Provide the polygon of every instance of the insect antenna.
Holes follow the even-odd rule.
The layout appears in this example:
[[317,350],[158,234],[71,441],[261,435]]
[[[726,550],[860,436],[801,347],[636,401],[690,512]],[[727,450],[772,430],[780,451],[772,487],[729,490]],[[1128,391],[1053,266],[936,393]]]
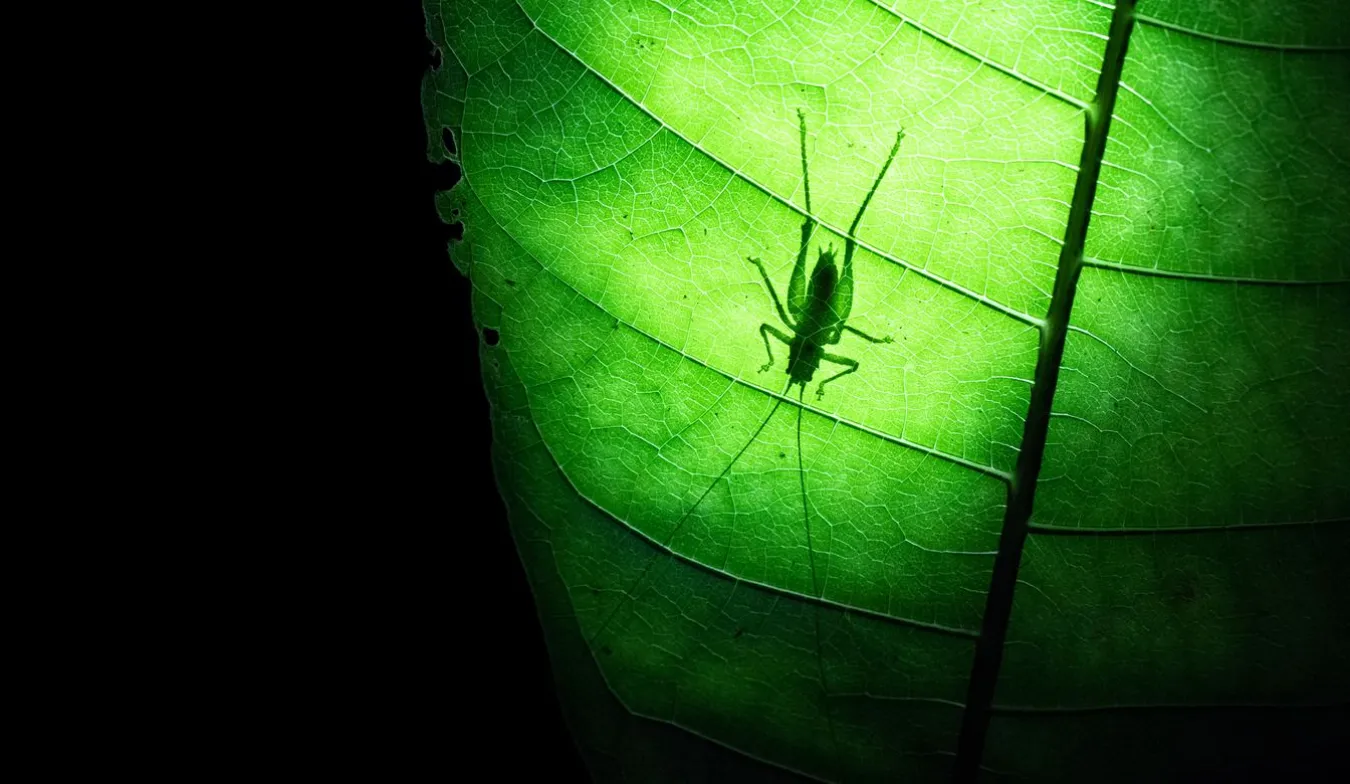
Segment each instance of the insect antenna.
[[[812,584],[812,595],[818,598],[823,598],[823,592],[818,582],[809,517],[809,507],[806,486],[803,455],[801,441],[801,428],[803,412],[805,407],[803,399],[805,384],[799,388],[799,401],[796,426],[796,441],[803,512]],[[816,653],[818,672],[821,686],[822,708],[833,744],[838,753],[838,741],[829,704],[829,688],[823,660],[823,656],[820,627],[820,616],[821,608],[818,604],[814,609],[813,618],[816,643]]]
[[799,477],[803,507],[804,521],[812,583],[812,591],[813,595],[819,596],[821,592],[817,577],[814,555],[814,550],[809,519],[809,508],[806,490],[805,476],[801,440],[801,428],[804,405],[803,396],[806,384],[802,384],[799,390],[799,404],[797,412],[796,433],[797,456],[799,465]]
[[[654,552],[641,573],[626,592],[626,598],[618,603],[587,641],[593,643],[607,627],[620,610],[628,604],[635,596],[650,570],[661,554],[661,549],[669,550],[674,539],[690,516],[695,512],[717,484],[725,477],[748,449],[757,439],[782,404],[794,382],[790,379],[776,398],[775,403],[750,437],[727,465],[702,493],[697,500],[680,518],[661,544],[661,548]],[[799,412],[798,442],[799,446],[799,468],[800,466],[800,410]]]
[[755,441],[781,405],[793,382],[790,378],[786,385],[776,398],[776,402],[751,436],[717,477],[705,490],[694,505],[683,515],[669,534],[665,543],[667,547],[687,519],[697,509],[712,490],[729,472],[744,453]]

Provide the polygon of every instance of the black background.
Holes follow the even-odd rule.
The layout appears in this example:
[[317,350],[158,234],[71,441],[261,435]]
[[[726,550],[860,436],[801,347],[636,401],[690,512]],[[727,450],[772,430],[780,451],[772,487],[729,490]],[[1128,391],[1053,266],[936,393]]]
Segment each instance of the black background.
[[436,769],[478,771],[485,779],[547,776],[550,780],[583,781],[589,777],[564,723],[534,602],[492,474],[490,414],[479,367],[480,337],[472,323],[469,282],[451,263],[446,246],[461,230],[440,222],[433,197],[459,179],[458,166],[429,163],[420,91],[422,78],[435,60],[420,2],[402,0],[393,5],[391,52],[367,53],[379,66],[373,87],[377,153],[372,208],[376,211],[372,284],[363,293],[370,333],[355,335],[372,370],[360,387],[371,391],[369,402],[383,411],[372,420],[368,445],[382,454],[362,458],[373,463],[383,488],[371,505],[383,511],[393,533],[381,532],[384,563],[376,567],[379,602],[394,604],[376,626],[402,651],[387,652],[388,667],[408,669],[394,674],[386,709],[393,714],[389,733],[403,736],[389,752],[429,762]]

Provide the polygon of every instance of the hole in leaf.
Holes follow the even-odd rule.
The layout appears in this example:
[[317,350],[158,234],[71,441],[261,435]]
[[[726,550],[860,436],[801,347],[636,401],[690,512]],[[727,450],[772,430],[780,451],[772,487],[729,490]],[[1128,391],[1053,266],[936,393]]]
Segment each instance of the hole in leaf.
[[500,335],[497,330],[490,328],[483,329],[483,337],[488,346],[495,346],[499,344],[500,340]]
[[451,189],[458,183],[462,176],[462,169],[453,161],[446,161],[442,163],[430,164],[428,169],[431,179],[433,188],[438,191],[447,191]]

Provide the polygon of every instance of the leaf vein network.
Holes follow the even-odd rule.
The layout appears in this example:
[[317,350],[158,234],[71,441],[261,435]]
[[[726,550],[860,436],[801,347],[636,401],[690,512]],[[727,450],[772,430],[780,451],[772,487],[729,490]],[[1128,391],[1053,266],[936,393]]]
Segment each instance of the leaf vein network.
[[663,128],[727,171],[799,215],[810,218],[820,226],[842,238],[854,240],[858,246],[888,262],[910,271],[938,285],[975,301],[1019,322],[1039,328],[1044,324],[1041,319],[1015,309],[992,298],[974,291],[884,251],[839,227],[808,212],[761,183],[745,172],[718,157],[667,123],[616,84],[562,44],[530,18],[535,31],[574,60],[588,72]]

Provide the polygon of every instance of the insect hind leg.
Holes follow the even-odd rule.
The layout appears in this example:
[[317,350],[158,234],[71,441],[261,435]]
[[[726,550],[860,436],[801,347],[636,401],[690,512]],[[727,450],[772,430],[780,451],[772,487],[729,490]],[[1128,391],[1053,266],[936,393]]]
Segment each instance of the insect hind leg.
[[812,211],[806,144],[806,122],[805,113],[799,109],[797,113],[799,121],[799,136],[805,205],[799,249],[791,276],[787,294],[788,300],[788,309],[794,318],[800,320],[806,314],[807,298],[806,273],[807,255],[815,224]]
[[776,309],[783,322],[790,328],[796,329],[796,326],[785,311],[761,260],[757,257],[747,257],[747,260],[757,268],[761,275],[767,289],[770,294]]

